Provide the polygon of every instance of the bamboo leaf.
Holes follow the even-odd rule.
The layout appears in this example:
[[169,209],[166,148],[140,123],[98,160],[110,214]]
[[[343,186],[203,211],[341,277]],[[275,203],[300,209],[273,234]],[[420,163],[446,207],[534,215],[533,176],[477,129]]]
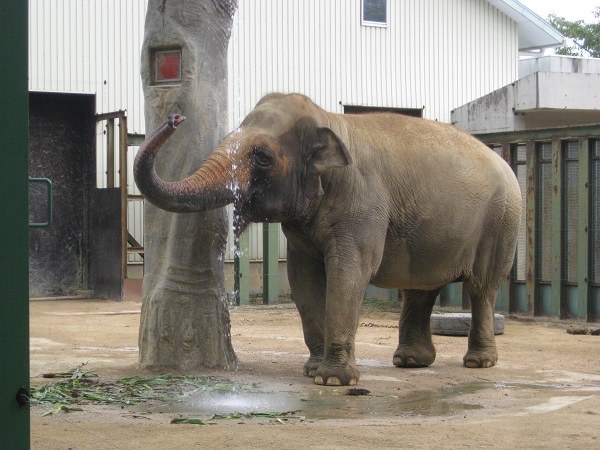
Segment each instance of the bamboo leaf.
[[197,418],[175,418],[171,420],[172,425],[173,424],[191,424],[206,425],[208,424],[201,419]]

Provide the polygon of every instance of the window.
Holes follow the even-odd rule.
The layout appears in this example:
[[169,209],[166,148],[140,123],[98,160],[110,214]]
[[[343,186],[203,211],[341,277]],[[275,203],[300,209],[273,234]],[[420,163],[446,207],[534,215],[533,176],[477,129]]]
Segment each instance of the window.
[[179,84],[182,79],[182,71],[181,58],[182,54],[181,49],[169,49],[167,50],[156,50],[152,51],[152,61],[153,69],[152,84]]
[[362,12],[362,19],[361,24],[364,26],[368,26],[387,27],[388,21],[389,0],[361,0]]
[[344,114],[358,114],[381,113],[391,113],[405,115],[415,117],[422,117],[423,109],[404,108],[382,107],[374,107],[354,105],[344,105]]

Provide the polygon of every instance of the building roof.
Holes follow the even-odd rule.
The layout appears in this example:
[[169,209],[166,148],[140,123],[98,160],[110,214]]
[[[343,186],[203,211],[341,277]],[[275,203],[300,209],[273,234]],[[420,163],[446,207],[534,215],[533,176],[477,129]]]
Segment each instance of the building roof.
[[520,51],[557,47],[563,44],[564,36],[541,17],[516,0],[488,0],[492,5],[505,14],[517,23],[518,35],[518,46]]

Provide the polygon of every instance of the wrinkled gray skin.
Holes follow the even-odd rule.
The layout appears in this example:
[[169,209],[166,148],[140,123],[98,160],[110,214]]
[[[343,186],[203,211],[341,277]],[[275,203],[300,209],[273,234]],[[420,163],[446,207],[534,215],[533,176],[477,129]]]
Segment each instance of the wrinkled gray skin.
[[237,233],[250,222],[280,222],[288,241],[288,273],[293,298],[301,317],[305,341],[311,353],[303,372],[320,385],[355,385],[360,376],[355,364],[355,337],[365,288],[369,283],[383,288],[402,288],[403,303],[399,326],[399,343],[392,362],[399,367],[420,367],[430,365],[436,359],[428,322],[437,295],[446,284],[462,280],[472,300],[472,323],[464,365],[473,368],[493,366],[497,360],[493,326],[493,311],[497,290],[512,267],[521,212],[521,194],[514,173],[502,159],[473,137],[446,124],[392,114],[342,115],[328,113],[302,95],[270,94],[261,100],[236,131],[230,133],[197,172],[181,182],[165,182],[157,178],[153,168],[154,156],[184,118],[172,115],[141,147],[135,162],[135,179],[144,196],[158,207],[175,212],[194,212],[234,203],[238,212]]

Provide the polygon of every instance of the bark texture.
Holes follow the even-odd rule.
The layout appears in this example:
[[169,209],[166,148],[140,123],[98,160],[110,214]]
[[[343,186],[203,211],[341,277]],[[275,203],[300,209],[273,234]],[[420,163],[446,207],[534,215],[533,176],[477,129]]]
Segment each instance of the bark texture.
[[[224,208],[203,213],[175,214],[163,211],[145,202],[145,271],[139,340],[139,363],[144,368],[185,372],[197,371],[205,367],[237,368],[237,361],[230,339],[230,322],[224,287],[223,261],[227,232],[227,221]],[[227,48],[237,0],[149,0],[146,19],[141,72],[144,87],[146,130],[155,130],[172,112],[186,116],[188,120],[168,142],[158,156],[155,167],[160,177],[166,180],[180,180],[194,172],[224,137],[227,124]],[[151,72],[153,68],[151,58],[152,49],[182,47],[182,81],[181,86],[164,86],[152,85]]]

